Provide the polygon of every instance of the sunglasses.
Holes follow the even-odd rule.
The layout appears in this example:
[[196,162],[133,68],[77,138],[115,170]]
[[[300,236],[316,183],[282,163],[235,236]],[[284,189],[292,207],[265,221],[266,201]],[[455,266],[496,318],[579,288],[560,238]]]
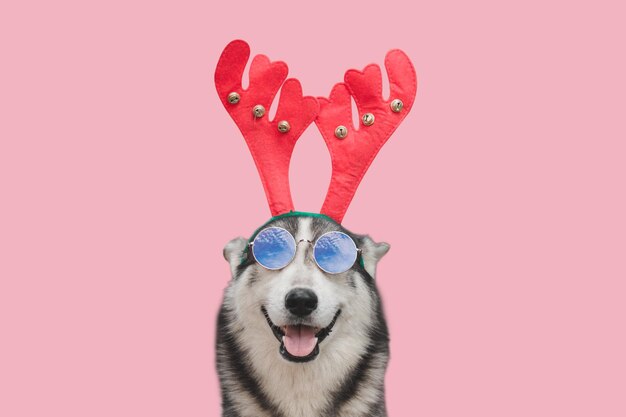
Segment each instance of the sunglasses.
[[289,265],[294,258],[296,253],[297,245],[302,242],[313,244],[313,258],[320,269],[329,274],[337,274],[345,272],[353,266],[357,259],[360,250],[350,236],[340,231],[333,231],[325,233],[314,242],[304,239],[297,242],[290,232],[280,227],[269,227],[260,231],[249,245],[256,262],[268,270],[279,270]]

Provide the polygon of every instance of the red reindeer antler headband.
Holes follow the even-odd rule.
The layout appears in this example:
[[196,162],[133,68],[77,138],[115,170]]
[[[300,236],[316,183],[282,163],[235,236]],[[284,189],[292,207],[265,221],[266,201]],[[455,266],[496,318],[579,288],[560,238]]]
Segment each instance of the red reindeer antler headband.
[[[277,216],[294,210],[289,185],[288,170],[295,143],[311,122],[315,121],[331,154],[332,166],[331,183],[320,213],[341,222],[362,178],[380,149],[410,111],[416,94],[417,82],[415,71],[408,57],[401,50],[392,50],[386,55],[385,62],[390,85],[390,98],[387,102],[382,96],[382,78],[380,67],[375,64],[368,65],[363,71],[351,70],[346,72],[344,82],[334,85],[329,98],[303,97],[300,82],[295,79],[287,79],[288,68],[284,62],[272,62],[264,55],[256,55],[251,63],[248,90],[243,90],[241,80],[250,52],[248,43],[236,39],[226,46],[218,62],[215,74],[215,82],[220,99],[242,133],[253,157],[262,181],[272,215]],[[282,89],[275,119],[270,121],[266,113],[282,84]],[[361,122],[358,130],[352,130],[351,95],[356,102]]]

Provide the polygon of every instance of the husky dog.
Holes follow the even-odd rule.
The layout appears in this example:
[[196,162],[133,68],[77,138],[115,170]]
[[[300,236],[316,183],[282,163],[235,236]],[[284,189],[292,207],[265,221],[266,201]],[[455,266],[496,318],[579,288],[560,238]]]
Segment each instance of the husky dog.
[[[223,417],[385,417],[384,376],[389,357],[389,338],[380,298],[374,281],[377,263],[390,250],[387,243],[375,243],[369,236],[354,235],[341,226],[345,213],[364,175],[377,154],[412,108],[417,88],[416,71],[407,55],[396,48],[385,55],[385,66],[389,80],[389,100],[382,97],[382,73],[378,64],[370,64],[362,70],[347,70],[343,81],[334,85],[328,97],[303,96],[300,81],[287,77],[288,69],[283,61],[272,62],[266,55],[256,55],[251,61],[247,88],[243,88],[242,79],[250,54],[250,46],[243,40],[234,40],[226,46],[216,66],[215,83],[220,101],[239,129],[252,155],[265,191],[272,219],[253,234],[250,240],[238,237],[225,245],[224,256],[230,265],[232,278],[226,290],[217,325],[217,368],[221,385]],[[309,125],[314,122],[330,152],[332,172],[329,188],[319,214],[295,212],[289,184],[289,166],[296,142]],[[356,103],[361,124],[357,127],[352,124],[352,102]],[[280,95],[274,119],[266,114],[280,90]]]
[[[257,262],[246,239],[237,237],[225,246],[224,255],[232,270],[232,278],[226,290],[217,325],[217,367],[221,386],[223,417],[385,417],[384,376],[389,357],[389,338],[380,298],[374,280],[377,262],[390,250],[387,243],[376,243],[368,236],[355,235],[330,219],[316,216],[292,216],[273,220],[264,226],[285,228],[298,242],[293,260],[284,268],[277,270],[266,269]],[[329,275],[320,268],[313,257],[313,242],[328,231],[340,231],[350,236],[358,248],[358,259],[348,271]]]

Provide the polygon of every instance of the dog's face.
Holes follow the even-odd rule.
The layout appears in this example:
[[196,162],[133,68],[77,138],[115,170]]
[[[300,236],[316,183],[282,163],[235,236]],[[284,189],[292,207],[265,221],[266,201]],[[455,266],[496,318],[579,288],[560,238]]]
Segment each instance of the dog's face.
[[[282,227],[293,235],[297,244],[295,257],[287,266],[279,270],[269,270],[257,263],[246,239],[237,237],[225,246],[224,255],[231,267],[233,279],[226,292],[224,306],[233,312],[236,319],[235,330],[246,334],[244,342],[252,352],[279,352],[283,359],[292,362],[310,362],[325,354],[341,355],[342,351],[357,350],[362,347],[354,344],[366,344],[366,338],[381,333],[386,339],[386,329],[377,329],[384,321],[381,316],[380,302],[374,281],[377,263],[390,248],[387,243],[376,243],[367,236],[355,235],[330,220],[320,217],[285,217],[270,223],[266,227]],[[350,236],[359,250],[359,258],[348,271],[337,274],[326,273],[317,264],[313,256],[313,245],[319,237],[330,231],[340,231]]]

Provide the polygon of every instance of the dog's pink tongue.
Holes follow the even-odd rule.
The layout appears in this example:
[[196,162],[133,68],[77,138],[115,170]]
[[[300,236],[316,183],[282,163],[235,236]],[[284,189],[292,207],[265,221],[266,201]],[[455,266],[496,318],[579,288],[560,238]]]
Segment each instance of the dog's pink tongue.
[[317,343],[317,339],[313,328],[308,326],[286,326],[285,331],[285,335],[283,341],[286,349],[292,356],[303,357],[309,355],[314,349]]

